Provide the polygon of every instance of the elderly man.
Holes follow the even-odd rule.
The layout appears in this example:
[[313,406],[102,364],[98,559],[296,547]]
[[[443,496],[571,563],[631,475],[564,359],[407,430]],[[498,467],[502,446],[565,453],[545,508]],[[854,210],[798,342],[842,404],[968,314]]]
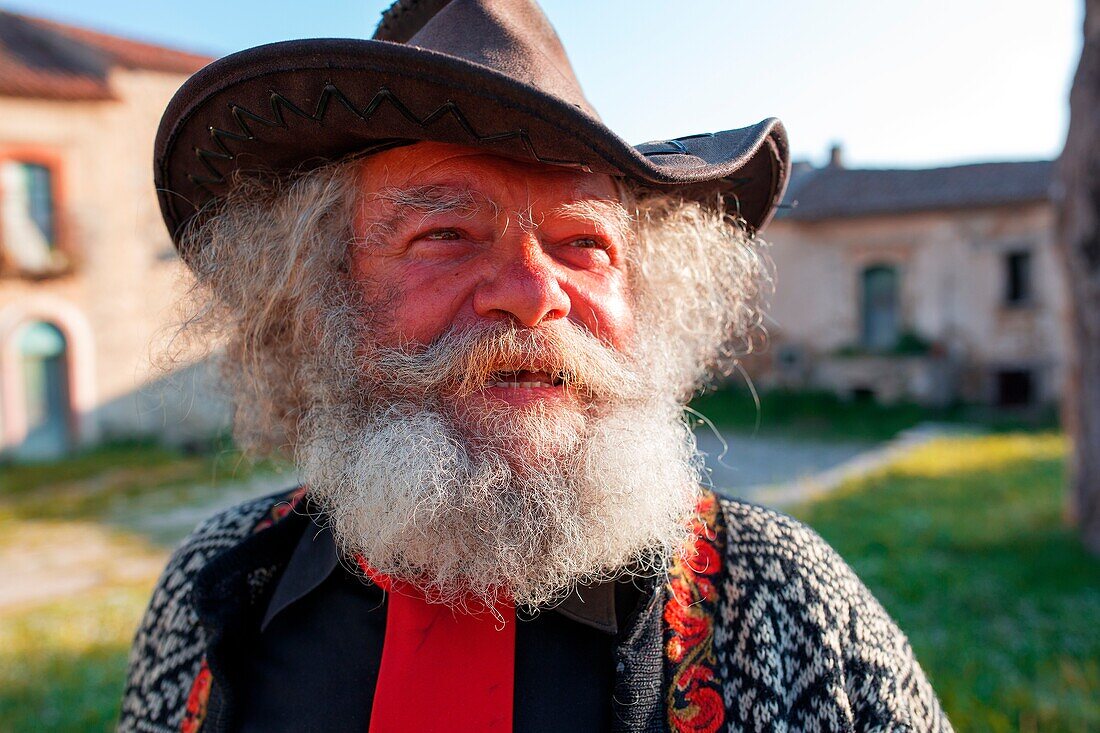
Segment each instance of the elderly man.
[[303,487],[234,508],[203,523],[172,557],[135,641],[120,726],[124,731],[658,731],[950,731],[950,727],[901,633],[840,559],[809,530],[771,510],[717,498],[709,490],[681,407],[753,341],[767,269],[755,233],[771,216],[785,186],[789,160],[780,123],[630,147],[601,124],[580,91],[555,33],[530,0],[402,0],[387,11],[373,41],[303,40],[253,49],[213,63],[184,85],[167,110],[157,142],[156,178],[165,220],[196,279],[196,308],[185,330],[221,337],[239,441],[258,453],[288,453],[296,459]]

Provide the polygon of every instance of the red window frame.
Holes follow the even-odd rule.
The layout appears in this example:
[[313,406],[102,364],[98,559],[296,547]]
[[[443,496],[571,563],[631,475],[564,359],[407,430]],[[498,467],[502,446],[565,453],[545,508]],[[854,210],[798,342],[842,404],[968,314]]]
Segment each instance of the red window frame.
[[[53,250],[63,254],[65,265],[42,273],[13,272],[14,268],[4,259],[5,246],[3,230],[0,226],[0,274],[14,274],[35,277],[50,277],[68,272],[74,260],[74,251],[71,246],[70,233],[66,217],[62,214],[67,198],[67,183],[65,179],[62,156],[56,151],[50,148],[36,145],[1,145],[0,150],[0,163],[15,162],[41,166],[49,170],[52,204],[54,243]],[[0,207],[3,201],[3,184],[0,180]]]

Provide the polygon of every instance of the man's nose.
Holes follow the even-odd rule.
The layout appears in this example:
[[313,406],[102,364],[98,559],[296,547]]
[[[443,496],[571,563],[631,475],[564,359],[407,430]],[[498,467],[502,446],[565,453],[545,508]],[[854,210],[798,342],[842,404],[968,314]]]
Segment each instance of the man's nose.
[[475,293],[473,307],[478,316],[491,319],[511,318],[526,327],[535,327],[541,323],[567,317],[570,310],[570,299],[560,285],[553,260],[543,249],[535,236],[525,231],[520,241],[507,245],[502,242],[498,255],[494,259],[487,277],[483,280]]

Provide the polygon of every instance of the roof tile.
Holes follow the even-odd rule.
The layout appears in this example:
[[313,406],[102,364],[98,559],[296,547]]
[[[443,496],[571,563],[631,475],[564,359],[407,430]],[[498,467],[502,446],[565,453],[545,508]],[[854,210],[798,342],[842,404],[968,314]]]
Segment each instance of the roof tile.
[[781,218],[798,221],[808,221],[925,211],[1009,205],[1049,199],[1054,170],[1054,161],[1026,161],[1022,162],[997,162],[924,169],[851,169],[835,166],[799,171],[793,178],[786,197],[787,207],[781,210]]
[[55,22],[0,10],[0,96],[10,96],[73,100],[93,100],[114,98],[107,78],[111,68],[139,69],[190,74],[212,60],[203,56],[127,39]]

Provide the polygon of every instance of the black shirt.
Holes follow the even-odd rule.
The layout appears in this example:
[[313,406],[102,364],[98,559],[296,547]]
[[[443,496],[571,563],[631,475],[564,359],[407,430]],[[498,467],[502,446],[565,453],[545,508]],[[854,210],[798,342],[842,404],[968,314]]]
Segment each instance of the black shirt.
[[[331,532],[309,521],[270,600],[258,634],[248,642],[239,675],[241,730],[250,733],[286,731],[367,731],[385,634],[386,594],[342,564]],[[536,733],[544,731],[606,731],[612,728],[612,701],[615,682],[615,649],[632,616],[639,610],[644,594],[629,579],[582,588],[553,609],[533,614],[517,613],[513,721],[514,733]]]

